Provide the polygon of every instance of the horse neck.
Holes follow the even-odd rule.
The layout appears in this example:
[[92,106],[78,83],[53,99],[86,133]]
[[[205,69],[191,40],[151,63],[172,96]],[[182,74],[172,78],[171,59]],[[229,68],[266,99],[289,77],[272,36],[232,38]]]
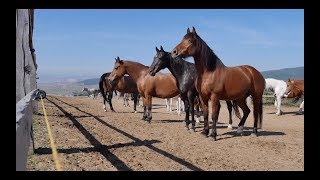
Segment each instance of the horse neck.
[[[201,75],[206,72],[211,71],[209,70],[208,70],[206,66],[201,63],[201,58],[200,54],[197,54],[193,56],[195,62],[195,66],[197,71],[198,76]],[[226,67],[219,58],[216,58],[215,61],[215,67],[213,71],[216,69],[221,69]]]
[[[206,71],[213,71],[218,68],[222,68],[226,67],[223,63],[217,56],[213,51],[206,43],[206,42],[201,39],[200,36],[197,35],[198,42],[197,46],[197,50],[195,54],[193,56],[198,73],[202,74],[203,73]],[[209,67],[210,65],[211,67],[211,68]]]
[[185,63],[182,59],[174,59],[170,57],[169,57],[170,59],[169,63],[170,62],[168,67],[167,67],[172,74],[177,80],[178,81],[180,82],[181,81],[184,74],[186,73],[185,68],[186,66],[185,65],[186,61]]
[[124,65],[126,69],[127,74],[136,82],[137,82],[137,80],[141,77],[146,75],[147,73],[148,67],[145,66],[139,63],[127,61],[124,61]]

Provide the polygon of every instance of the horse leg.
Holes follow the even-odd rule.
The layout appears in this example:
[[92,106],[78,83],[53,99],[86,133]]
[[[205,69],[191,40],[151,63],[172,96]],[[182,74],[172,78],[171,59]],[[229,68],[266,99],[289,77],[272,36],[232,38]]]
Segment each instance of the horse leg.
[[105,112],[107,111],[106,107],[105,103],[106,104],[105,100],[103,98],[103,108]]
[[143,105],[144,111],[142,120],[146,120],[147,116],[147,110],[146,112],[147,109],[146,98],[143,97]]
[[197,96],[194,98],[194,103],[196,99],[198,101],[196,102],[198,103],[194,104],[194,109],[195,107],[197,117],[196,118],[196,123],[199,124],[200,122],[200,107],[199,109],[200,105],[200,102]]
[[277,101],[276,99],[277,103],[277,107],[276,105],[277,108],[277,112],[276,115],[278,115],[278,116],[282,114],[281,107],[281,96],[277,95],[276,96]]
[[[186,102],[185,103],[186,108],[185,109],[185,121],[187,130],[189,130],[189,126],[190,122],[189,117],[189,104],[187,96],[187,94],[183,94],[181,97],[182,101]],[[181,110],[181,106],[177,107],[180,109],[178,110]],[[179,98],[178,100],[179,104],[181,105],[180,101],[179,103]]]
[[229,114],[229,121],[228,128],[231,129],[232,129],[232,102],[230,101],[226,101]]
[[212,131],[210,135],[210,136],[214,138],[214,141],[216,141],[217,132],[216,127],[217,121],[218,123],[218,118],[221,106],[220,103],[219,99],[216,97],[218,96],[212,95],[210,99],[211,99],[212,107],[212,120],[213,122],[212,127]]
[[137,99],[138,95],[135,93],[133,93],[134,107],[134,113],[137,113],[136,107],[137,105]]
[[172,112],[172,104],[173,98],[169,98],[169,111]]
[[147,96],[146,100],[147,104],[147,116],[146,121],[148,121],[150,123],[152,119],[152,96]]
[[304,98],[303,100],[299,107],[299,112],[298,110],[297,115],[302,115],[303,114],[304,104]]
[[112,104],[112,97],[113,97],[112,93],[109,93],[108,96],[108,101],[110,108],[114,113],[115,111]]
[[208,99],[205,97],[200,96],[200,100],[201,102],[202,108],[204,119],[204,128],[201,133],[203,135],[208,136],[209,132],[209,128],[208,115],[209,111],[208,113]]
[[[259,123],[259,128],[263,127],[262,126],[262,95],[259,97],[260,96],[256,97],[258,96],[253,97],[253,105],[254,121],[253,134],[251,135],[256,136],[257,136],[257,132],[258,124]],[[258,120],[260,120],[260,124],[258,121]],[[279,101],[278,102],[279,104]]]
[[246,97],[239,99],[235,102],[239,105],[238,106],[243,110],[243,116],[238,125],[237,133],[241,134],[242,136],[244,125],[244,124],[250,112],[250,109],[249,109],[247,104],[246,103],[247,99],[246,101]]
[[[192,128],[195,132],[195,126],[194,111],[194,99],[195,97],[193,93],[191,92],[190,94],[188,91],[188,103],[190,104],[186,105],[186,103],[184,103],[185,105],[185,111],[187,112],[191,112],[191,120],[192,124]],[[188,116],[189,118],[189,113]]]
[[170,98],[167,98],[165,99],[167,112],[169,111],[169,100],[168,99]]

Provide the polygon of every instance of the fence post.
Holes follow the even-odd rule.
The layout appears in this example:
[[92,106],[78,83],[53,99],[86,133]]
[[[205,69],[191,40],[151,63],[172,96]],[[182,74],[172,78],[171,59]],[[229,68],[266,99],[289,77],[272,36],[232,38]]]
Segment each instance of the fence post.
[[37,103],[37,101],[32,100],[33,96],[33,93],[37,90],[34,90],[30,92],[24,97],[16,104],[16,171],[25,171],[26,169],[27,157],[30,143],[32,119],[32,113],[33,115],[32,106],[33,103]]

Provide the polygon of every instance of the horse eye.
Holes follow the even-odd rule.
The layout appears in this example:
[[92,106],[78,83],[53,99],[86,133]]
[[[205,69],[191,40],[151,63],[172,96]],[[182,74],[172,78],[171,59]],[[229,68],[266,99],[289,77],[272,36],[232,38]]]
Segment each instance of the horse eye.
[[191,39],[189,39],[187,40],[191,43],[192,42]]

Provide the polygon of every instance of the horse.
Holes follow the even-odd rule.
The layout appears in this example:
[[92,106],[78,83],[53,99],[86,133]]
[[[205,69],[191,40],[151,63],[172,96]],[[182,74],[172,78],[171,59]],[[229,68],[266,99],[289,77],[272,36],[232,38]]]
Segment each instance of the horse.
[[[100,77],[99,86],[100,91],[103,97],[103,105],[104,111],[106,111],[105,104],[106,100],[109,103],[110,107],[111,110],[114,111],[112,104],[113,91],[117,90],[118,91],[122,93],[133,93],[134,101],[134,113],[138,112],[137,111],[136,108],[138,96],[138,92],[136,83],[133,81],[131,77],[127,76],[125,76],[118,81],[118,83],[113,85],[109,83],[108,77],[111,73],[109,72],[107,73],[105,73]],[[108,93],[108,98],[106,97],[106,93]]]
[[120,78],[127,74],[136,82],[138,89],[139,93],[143,99],[144,113],[142,119],[150,123],[152,118],[152,97],[165,98],[171,98],[176,96],[180,93],[176,85],[176,81],[173,75],[171,74],[158,73],[156,76],[149,76],[148,71],[149,67],[137,62],[126,60],[121,60],[117,56],[114,67],[111,73],[108,78],[111,84],[117,83]]
[[302,101],[299,107],[299,112],[298,110],[297,114],[303,114],[304,106],[304,80],[292,80],[288,79],[287,84],[287,86],[284,97],[289,98],[296,98],[296,102],[297,101],[301,98],[302,98]]
[[[170,52],[164,51],[162,46],[160,46],[160,51],[156,46],[156,54],[154,58],[153,62],[149,69],[149,74],[154,76],[156,73],[165,68],[168,68],[175,78],[177,82],[177,86],[180,91],[182,100],[184,102],[186,115],[185,118],[186,126],[189,130],[189,123],[190,125],[189,116],[189,112],[191,112],[192,123],[192,127],[195,131],[194,112],[194,100],[197,95],[198,97],[198,91],[196,90],[194,82],[197,77],[196,68],[194,64],[187,61],[179,57],[172,58]],[[231,101],[226,101],[228,106],[229,114],[229,123],[228,128],[232,128],[232,107],[234,107],[237,116],[241,120],[240,114],[236,105],[233,106]],[[199,109],[196,110],[199,111]]]
[[196,88],[199,94],[204,113],[204,128],[201,134],[208,136],[209,132],[208,113],[208,101],[211,100],[212,106],[212,119],[213,121],[211,137],[216,140],[217,133],[216,126],[221,105],[219,100],[234,100],[239,107],[243,110],[243,116],[238,125],[237,133],[243,134],[243,128],[250,111],[246,103],[246,98],[251,95],[253,103],[254,126],[252,135],[257,136],[257,128],[262,128],[262,113],[263,109],[262,102],[262,97],[265,87],[265,80],[261,73],[252,66],[246,65],[231,67],[226,67],[223,63],[213,51],[197,33],[194,26],[191,33],[188,27],[187,32],[180,43],[173,48],[170,55],[174,58],[179,57],[183,58],[192,56],[194,60],[198,76],[195,82]]
[[82,89],[82,92],[87,92],[88,96],[88,97],[92,97],[93,99],[98,95],[99,91],[100,90],[94,89],[96,88],[89,89],[85,87]]
[[165,100],[166,104],[166,108],[168,112],[171,112],[172,110],[172,104],[173,98],[166,98]]
[[130,107],[129,100],[129,94],[128,93],[124,93],[123,96],[123,104],[126,108],[127,106]]
[[267,90],[271,90],[274,94],[275,100],[274,104],[277,109],[276,115],[280,115],[284,112],[281,111],[281,102],[282,96],[283,98],[287,87],[287,83],[285,81],[281,80],[279,80],[271,78],[267,78],[265,79],[266,85],[265,89]]

